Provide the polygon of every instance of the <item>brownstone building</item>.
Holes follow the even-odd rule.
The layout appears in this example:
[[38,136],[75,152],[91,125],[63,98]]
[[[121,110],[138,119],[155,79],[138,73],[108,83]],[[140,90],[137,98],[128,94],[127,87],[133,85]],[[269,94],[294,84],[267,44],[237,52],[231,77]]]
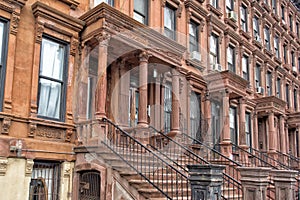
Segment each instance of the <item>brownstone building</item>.
[[[300,111],[300,76],[300,21],[299,2],[286,0],[64,0],[0,0],[0,39],[1,45],[0,62],[0,197],[4,199],[63,199],[105,199],[109,200],[134,199],[191,199],[191,195],[196,199],[258,199],[264,196],[268,199],[299,199]],[[209,198],[206,190],[193,184],[193,172],[189,165],[197,164],[205,168],[214,164],[225,165],[225,169],[218,168],[221,178],[214,183],[222,188],[210,187],[210,193],[220,195]],[[249,185],[253,173],[262,183]]]

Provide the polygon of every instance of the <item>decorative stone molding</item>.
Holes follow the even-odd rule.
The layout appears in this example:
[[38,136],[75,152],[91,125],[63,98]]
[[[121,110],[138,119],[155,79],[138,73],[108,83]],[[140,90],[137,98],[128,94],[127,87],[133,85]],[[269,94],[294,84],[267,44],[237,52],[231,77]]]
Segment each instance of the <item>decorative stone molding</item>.
[[148,60],[150,56],[148,52],[144,51],[142,51],[138,56],[140,62],[148,62]]
[[96,36],[95,37],[97,40],[100,46],[108,46],[110,38],[111,38],[111,35],[105,31],[102,31]]
[[30,123],[29,126],[29,130],[28,137],[34,137],[37,129],[37,124],[35,123]]
[[7,170],[8,160],[7,158],[2,158],[4,157],[0,158],[0,176],[5,176]]
[[80,3],[74,0],[59,0],[61,1],[68,5],[69,7],[70,5],[70,8],[74,10],[78,7],[79,4]]
[[26,161],[25,172],[25,176],[30,177],[31,177],[34,163],[35,162],[31,159],[27,159]]
[[67,129],[66,132],[66,136],[65,140],[66,142],[70,142],[73,134],[73,130],[71,129]]
[[11,119],[7,117],[6,116],[3,120],[2,129],[1,133],[7,135],[9,134],[9,130],[11,125]]
[[78,40],[73,37],[71,40],[70,51],[70,53],[72,56],[76,56],[75,55],[79,47],[79,43]]
[[44,24],[39,22],[37,22],[35,28],[35,39],[36,43],[41,43],[42,39],[42,35],[44,31]]
[[18,14],[14,12],[13,12],[11,16],[10,30],[11,34],[12,34],[16,35],[18,30],[18,26],[19,24],[20,18],[19,14]]
[[72,169],[71,168],[71,163],[69,162],[64,162],[63,165],[63,177],[65,177],[66,178],[71,176]]
[[183,6],[184,5],[180,4],[177,9],[176,14],[177,17],[180,18],[181,18],[183,7]]

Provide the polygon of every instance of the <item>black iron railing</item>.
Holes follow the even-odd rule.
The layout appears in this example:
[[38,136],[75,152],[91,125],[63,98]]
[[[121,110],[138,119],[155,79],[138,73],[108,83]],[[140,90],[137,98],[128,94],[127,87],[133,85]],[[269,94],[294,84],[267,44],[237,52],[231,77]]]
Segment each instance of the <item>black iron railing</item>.
[[102,143],[113,152],[133,170],[147,181],[151,185],[159,191],[162,195],[168,199],[189,199],[191,195],[190,186],[187,176],[184,171],[179,170],[161,156],[155,153],[140,142],[111,121],[107,119],[102,120],[107,123],[109,131],[108,131],[107,135]]
[[290,154],[286,154],[279,151],[276,151],[278,155],[278,158],[281,163],[285,163],[288,167],[295,170],[300,171],[300,159]]
[[[155,131],[155,142],[151,144],[151,147],[156,150],[162,150],[171,157],[178,158],[178,153],[180,153],[181,159],[177,159],[178,165],[195,164],[212,164],[210,162],[194,152],[189,146],[185,146],[177,142],[166,134],[165,134],[151,126],[148,127]],[[223,174],[223,190],[222,199],[228,199],[232,198],[237,199],[242,199],[242,187],[241,183],[237,180],[240,175],[236,168],[241,165],[223,155],[219,152],[206,146],[202,146],[208,149],[206,150],[212,151],[211,157],[218,158],[218,160],[214,159],[214,164],[221,164],[226,166],[225,171]],[[201,142],[191,137],[184,133],[180,133],[177,140],[181,140],[181,143],[186,143],[187,139],[192,142],[189,144],[196,144],[196,143],[200,144]]]

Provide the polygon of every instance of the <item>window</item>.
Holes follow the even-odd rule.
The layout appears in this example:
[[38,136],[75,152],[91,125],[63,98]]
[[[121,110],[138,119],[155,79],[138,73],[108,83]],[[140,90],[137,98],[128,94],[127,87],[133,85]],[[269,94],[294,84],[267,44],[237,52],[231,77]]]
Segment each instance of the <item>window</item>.
[[226,12],[229,13],[232,11],[234,11],[234,0],[226,0]]
[[102,3],[103,2],[104,2],[111,6],[114,6],[114,0],[94,0],[94,7]]
[[210,3],[213,7],[218,8],[219,8],[219,0],[210,0]]
[[196,139],[202,141],[201,134],[201,100],[200,95],[193,92],[192,91],[190,102],[190,124],[191,136]]
[[260,87],[261,85],[261,66],[258,64],[256,64],[255,73],[255,80],[256,88]]
[[299,26],[299,22],[296,22],[296,31],[297,37],[300,37]]
[[246,141],[246,145],[250,147],[252,147],[252,143],[251,128],[251,114],[247,112],[246,111],[246,116],[245,114],[246,119],[244,120],[246,120],[245,127]]
[[233,46],[229,46],[227,49],[227,58],[228,70],[233,71],[231,72],[236,72],[235,65],[235,50]]
[[94,170],[90,171],[84,171],[80,173],[79,182],[79,198],[77,198],[81,200],[85,199],[94,200],[98,199],[100,200],[101,188],[101,176],[99,172]]
[[230,107],[229,119],[230,121],[230,135],[231,141],[232,143],[237,145],[237,123],[236,108],[234,107]]
[[[136,85],[131,85],[129,91],[129,105],[128,110],[129,108],[129,126],[132,127],[136,126],[138,121],[138,117],[139,99],[139,92],[137,87],[136,89]],[[131,83],[136,83],[137,80],[131,76],[130,79],[131,79]]]
[[276,96],[279,98],[281,98],[281,79],[279,78],[277,78],[276,85]]
[[6,65],[7,49],[8,31],[8,21],[5,20],[0,18],[0,48],[0,70],[0,111],[2,111],[3,100],[4,96],[4,89],[5,77]]
[[138,21],[144,24],[147,24],[148,22],[148,0],[134,0],[134,9],[133,18]]
[[172,104],[172,89],[171,91],[172,85],[169,83],[168,82],[165,86],[164,97],[164,119],[165,117],[164,124],[164,132],[167,133],[171,131],[171,122]]
[[246,8],[243,4],[240,9],[242,10],[240,10],[241,14],[241,26],[242,30],[246,32],[248,31],[248,27],[247,14],[247,6]]
[[242,61],[242,69],[243,77],[245,80],[249,80],[249,64],[248,57],[244,55],[243,54]]
[[285,43],[283,46],[283,52],[284,50],[283,54],[284,53],[283,57],[284,59],[284,63],[287,64],[287,46]]
[[198,25],[196,23],[192,22],[189,25],[189,43],[190,47],[189,45],[190,52],[197,51],[198,53],[199,49],[198,44],[199,40],[198,35]]
[[297,90],[295,87],[293,94],[294,100],[294,108],[296,112],[297,110],[298,99],[297,95],[298,97]]
[[285,8],[282,4],[281,6],[281,18],[284,22],[285,20]]
[[267,96],[271,96],[272,94],[272,74],[269,70],[266,75],[266,82],[267,92]]
[[52,162],[47,162],[35,161],[33,167],[31,180],[30,184],[29,195],[29,199],[32,200],[42,200],[46,199],[51,200],[59,200],[59,195],[60,173],[60,163]]
[[94,103],[95,99],[94,98],[96,87],[97,82],[98,66],[98,58],[95,57],[93,53],[90,53],[89,64],[89,70],[87,88],[87,106],[86,104],[87,112],[86,110],[87,115],[87,119],[91,119],[93,118],[94,110]]
[[272,8],[274,13],[277,14],[277,4],[276,0],[272,0]]
[[171,39],[175,40],[176,39],[175,32],[175,10],[172,8],[167,4],[164,9],[164,31],[165,35]]
[[293,50],[291,53],[291,63],[292,67],[296,66],[295,63],[295,54]]
[[219,150],[220,150],[218,145],[220,141],[220,130],[221,132],[220,125],[221,120],[220,116],[221,112],[220,111],[220,103],[216,101],[212,101],[211,104],[211,121],[212,133],[212,137],[213,141],[214,149]]
[[59,120],[63,121],[65,112],[66,89],[67,71],[67,45],[60,41],[45,37],[42,39],[41,52],[41,56],[39,78],[39,90],[38,97],[39,95],[38,108],[38,115],[41,117]]
[[298,70],[300,73],[300,57],[298,57]]
[[290,99],[289,88],[289,84],[286,84],[286,98],[287,108],[290,108]]
[[278,58],[280,57],[279,46],[279,37],[276,35],[274,39],[274,48],[277,59]]
[[265,27],[264,33],[265,47],[266,49],[270,51],[271,50],[270,46],[271,48],[270,41],[270,31],[268,27]]
[[219,49],[218,36],[214,34],[213,33],[210,37],[210,64],[218,64],[219,62]]
[[267,6],[268,4],[268,0],[264,0],[264,2]]
[[290,30],[293,31],[293,18],[291,14],[289,16],[289,22]]
[[259,24],[259,20],[257,16],[255,16],[253,22],[253,28],[255,40],[260,42],[260,37]]

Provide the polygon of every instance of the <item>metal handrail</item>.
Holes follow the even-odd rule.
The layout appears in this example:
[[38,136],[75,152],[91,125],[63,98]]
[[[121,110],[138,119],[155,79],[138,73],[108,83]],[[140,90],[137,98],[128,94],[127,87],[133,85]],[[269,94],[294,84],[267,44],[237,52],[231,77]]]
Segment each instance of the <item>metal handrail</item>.
[[[223,173],[223,180],[225,180],[223,183],[223,187],[228,186],[230,186],[237,190],[237,198],[240,199],[243,197],[239,195],[242,194],[242,186],[240,182],[235,179],[238,178],[239,174],[239,173],[236,168],[235,168],[232,166],[227,164],[227,166],[225,169],[225,173]],[[189,157],[192,155],[196,156],[202,159],[200,160],[204,160],[188,148],[179,143],[175,141],[171,138],[165,134],[163,132],[159,131],[152,126],[148,126],[151,128],[157,133],[161,136],[174,143],[185,150],[191,154],[185,155]],[[240,164],[230,159],[223,155],[219,152],[216,151],[215,153],[217,153],[228,161],[232,163],[237,166],[241,166]],[[234,177],[231,177],[228,173],[230,173],[230,169],[232,170],[231,173],[232,175],[233,173]],[[209,164],[211,163],[205,160],[205,164]],[[228,195],[230,190],[230,189],[231,188],[227,187],[228,191]],[[182,133],[180,135],[187,136],[186,134]],[[224,195],[221,197],[224,199],[226,199]],[[202,164],[200,163],[195,163],[198,164]],[[235,193],[232,195],[235,196]]]
[[[103,118],[103,122],[107,122],[108,123],[119,131],[120,131],[119,136],[117,132],[109,140],[108,135],[102,143],[112,151],[122,160],[149,183],[168,199],[172,199],[176,196],[178,198],[184,199],[190,197],[190,185],[187,176],[181,172],[172,165],[168,163],[162,158],[144,145],[125,131],[108,119]],[[146,164],[151,160],[154,164],[154,162],[158,162],[159,164],[156,170],[154,171],[150,168],[150,165],[142,166]],[[161,170],[166,173],[170,173],[171,177],[159,175],[155,176],[157,170]],[[137,152],[141,153],[136,155],[141,158],[134,158],[132,152],[132,146]],[[171,183],[176,184],[176,188],[170,187],[168,185],[168,181],[173,182]],[[148,153],[151,157],[149,161],[149,158],[144,158],[144,153]],[[127,138],[121,142],[121,136]],[[166,184],[162,184],[160,185],[155,183],[162,183],[166,180]],[[118,149],[121,150],[121,151],[116,150]]]
[[[284,161],[286,159],[288,162],[288,167],[293,167],[289,165],[291,165],[291,161],[299,163],[300,161],[300,159],[290,154],[287,154],[277,150],[275,151],[280,155],[278,156],[282,156]],[[299,169],[295,169],[298,171],[300,171]]]

